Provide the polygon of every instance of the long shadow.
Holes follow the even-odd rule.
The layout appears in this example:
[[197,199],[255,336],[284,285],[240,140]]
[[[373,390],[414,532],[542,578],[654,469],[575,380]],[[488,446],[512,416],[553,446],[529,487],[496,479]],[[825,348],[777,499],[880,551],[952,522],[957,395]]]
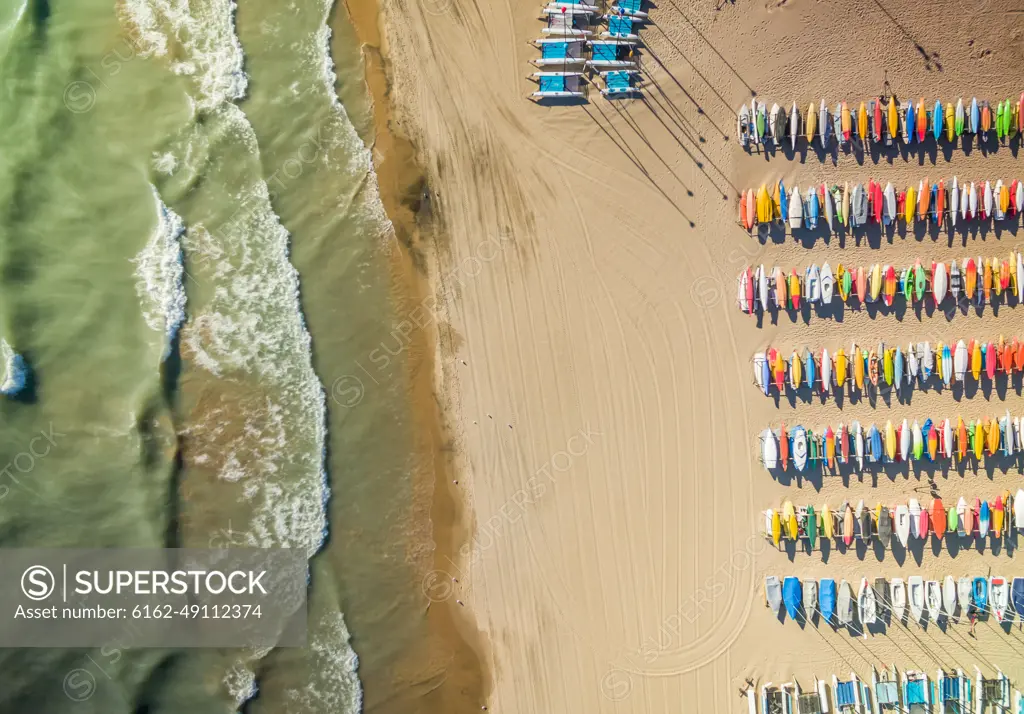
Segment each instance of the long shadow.
[[756,96],[757,92],[739,73],[735,68],[717,49],[678,6],[673,0],[667,0],[671,4],[676,11],[690,26],[693,30],[743,84],[751,94],[751,96]]
[[[728,201],[729,194],[727,189],[723,189],[704,167],[704,162],[699,159],[682,141],[671,129],[666,122],[653,105],[656,104],[662,109],[662,112],[669,116],[669,120],[672,121],[671,114],[665,110],[658,99],[648,94],[644,96],[644,103],[659,122],[660,122],[667,132],[694,163],[701,172],[722,196],[723,201]],[[731,183],[726,178],[726,183],[735,190]],[[692,191],[688,191],[688,196],[693,195]]]
[[696,224],[679,206],[652,177],[640,159],[632,151],[625,139],[604,114],[600,109],[598,109],[608,126],[612,127],[619,139],[615,138],[604,124],[590,112],[587,104],[582,107],[589,117],[613,143],[630,161],[663,197],[688,223],[690,228],[694,228]]
[[930,52],[924,48],[918,40],[881,4],[880,0],[873,0],[881,11],[904,35],[914,46],[916,50],[921,56],[924,62],[926,70],[930,71],[934,68],[940,72],[944,72],[938,52]]
[[[709,87],[712,92],[728,110],[731,116],[735,117],[735,110],[729,103],[714,87],[710,82],[693,64],[682,50],[667,34],[660,26],[654,25],[665,39],[675,50],[691,67],[696,75]],[[728,133],[718,126],[697,100],[673,77],[682,90],[698,110],[698,112],[706,117],[708,121],[718,132],[722,136],[728,138]],[[648,53],[653,54],[652,50],[647,46]]]
[[682,179],[668,163],[659,151],[656,150],[641,129],[637,121],[629,113],[626,107],[613,103],[613,107],[627,125],[658,159],[666,169],[686,191],[688,196],[693,196],[693,191]]

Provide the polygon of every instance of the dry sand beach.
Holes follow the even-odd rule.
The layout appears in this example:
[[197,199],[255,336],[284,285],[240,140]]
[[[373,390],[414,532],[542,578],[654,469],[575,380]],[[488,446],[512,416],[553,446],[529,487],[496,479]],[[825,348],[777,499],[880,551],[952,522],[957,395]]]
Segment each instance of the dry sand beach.
[[[433,606],[454,608],[467,638],[482,633],[481,654],[490,672],[488,709],[507,712],[746,711],[743,682],[822,677],[894,663],[902,668],[997,666],[1024,685],[1024,640],[983,623],[972,640],[963,625],[942,631],[899,628],[870,638],[777,622],[763,606],[762,583],[767,574],[859,580],[860,576],[1021,574],[1012,551],[958,552],[929,544],[918,562],[897,562],[890,553],[780,553],[760,537],[760,511],[788,499],[802,503],[927,499],[928,479],[904,474],[779,485],[757,463],[756,434],[781,420],[808,424],[1020,412],[1017,392],[956,401],[948,392],[915,392],[909,404],[773,403],[752,386],[751,356],[771,343],[787,353],[795,348],[1024,335],[1024,309],[896,317],[848,310],[838,319],[756,321],[734,307],[735,278],[747,263],[802,267],[815,260],[861,264],[1005,255],[1021,246],[1019,229],[984,235],[898,237],[879,246],[837,241],[762,243],[736,225],[737,190],[784,178],[787,185],[874,179],[904,187],[923,178],[1022,179],[1021,163],[1009,149],[885,157],[798,151],[797,159],[747,155],[735,141],[735,109],[755,93],[769,103],[858,100],[882,93],[885,79],[899,98],[1007,97],[1019,94],[1024,45],[1022,17],[1009,0],[928,4],[889,0],[698,3],[657,0],[643,34],[644,97],[610,102],[593,91],[587,104],[540,106],[526,99],[539,6],[487,0],[384,0],[382,14],[396,122],[412,138],[426,168],[442,230],[431,272],[439,299],[437,379],[454,440],[458,483],[438,483],[466,505],[472,534],[455,558],[436,567],[459,581],[437,591]],[[1020,481],[1014,472],[937,474],[934,485],[948,505],[962,495],[992,497]]]

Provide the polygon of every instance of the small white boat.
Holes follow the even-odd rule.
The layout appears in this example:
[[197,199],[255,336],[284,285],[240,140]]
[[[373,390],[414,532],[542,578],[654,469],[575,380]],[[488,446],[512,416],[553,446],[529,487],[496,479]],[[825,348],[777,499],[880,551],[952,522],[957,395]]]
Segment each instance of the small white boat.
[[942,262],[936,263],[934,273],[932,277],[933,293],[933,298],[936,305],[940,305],[945,298],[948,286],[946,265]]
[[822,392],[827,395],[829,393],[832,383],[832,357],[829,355],[828,350],[823,348],[821,358],[821,378]]
[[799,130],[799,111],[796,102],[794,102],[790,114],[790,129],[791,147],[795,152],[795,147]]
[[[1017,529],[1024,529],[1024,488],[1018,489],[1014,498],[1014,522]],[[1024,614],[1022,614],[1022,618],[1024,618]]]
[[906,609],[907,599],[906,587],[902,578],[893,578],[890,583],[890,590],[893,618],[897,621],[902,621]]
[[957,582],[957,598],[959,607],[962,614],[966,615],[971,608],[973,591],[973,579],[970,577],[960,577]]
[[775,145],[781,145],[782,139],[784,132],[784,112],[776,102],[772,107],[770,114],[770,129],[772,138]]
[[952,619],[955,614],[957,598],[957,589],[955,580],[951,575],[946,575],[943,581],[942,594],[943,606],[947,619]]
[[755,381],[759,389],[766,395],[769,395],[770,379],[766,379],[767,356],[765,352],[759,352],[754,354],[753,362]]
[[901,460],[906,462],[910,453],[911,447],[912,433],[910,428],[909,428],[907,419],[904,419],[900,429],[899,455]]
[[782,602],[782,586],[778,576],[766,576],[765,585],[765,596],[768,605],[776,616],[778,616]]
[[794,186],[790,193],[788,209],[788,216],[790,228],[793,230],[799,229],[802,225],[803,213],[803,206],[798,187]]
[[959,209],[960,191],[957,176],[954,176],[950,193],[950,210],[951,224],[955,227]]
[[943,422],[943,440],[942,447],[946,458],[951,458],[953,453],[953,445],[952,426],[950,421],[947,417]]
[[954,355],[954,371],[956,380],[962,382],[965,377],[968,365],[968,359],[967,348],[965,343],[962,339],[957,342]]
[[911,519],[908,507],[904,504],[900,504],[896,506],[894,514],[894,529],[898,540],[905,549],[908,543],[911,530]]
[[777,439],[774,433],[771,429],[767,428],[762,432],[761,445],[761,453],[762,463],[768,471],[778,468],[778,444]]
[[865,625],[875,624],[877,617],[877,604],[873,589],[866,578],[862,578],[858,594],[858,609],[861,623]]
[[910,576],[907,581],[909,606],[911,614],[916,621],[923,622],[925,602],[925,586],[922,576]]
[[1006,618],[1009,601],[1009,581],[1003,577],[994,576],[990,578],[989,587],[989,598],[992,611],[998,622],[1003,622]]
[[911,535],[915,538],[923,537],[920,531],[920,516],[922,509],[919,502],[916,498],[910,498],[908,504],[908,510],[910,517],[910,523]]
[[929,616],[933,622],[938,620],[941,610],[942,599],[941,586],[939,582],[934,580],[930,580],[926,582],[925,595],[925,603]]
[[858,420],[851,423],[851,431],[854,437],[855,456],[857,460],[859,469],[863,469],[864,463],[864,450],[865,446],[864,439],[864,432]]
[[802,595],[804,616],[806,620],[810,620],[817,606],[818,588],[818,581],[815,579],[803,579]]
[[820,273],[820,297],[822,304],[829,305],[833,302],[834,288],[834,277],[830,265],[826,262],[822,267]]
[[853,620],[853,599],[852,590],[849,584],[846,580],[842,580],[840,584],[837,600],[837,607],[836,614],[837,622],[841,625],[849,625]]
[[883,222],[887,225],[893,222],[896,218],[897,200],[894,188],[891,183],[887,183],[883,195],[884,199],[883,210]]
[[769,299],[767,275],[763,264],[758,267],[756,277],[757,291],[757,297],[762,311],[769,311]]
[[993,216],[995,220],[1005,220],[1005,214],[1001,208],[998,198],[1003,188],[1003,183],[1002,179],[998,179],[993,190],[993,194],[995,199],[993,206]]
[[803,471],[806,466],[808,453],[807,446],[807,439],[806,430],[802,427],[794,427],[790,433],[791,439],[791,454],[795,465],[798,471]]

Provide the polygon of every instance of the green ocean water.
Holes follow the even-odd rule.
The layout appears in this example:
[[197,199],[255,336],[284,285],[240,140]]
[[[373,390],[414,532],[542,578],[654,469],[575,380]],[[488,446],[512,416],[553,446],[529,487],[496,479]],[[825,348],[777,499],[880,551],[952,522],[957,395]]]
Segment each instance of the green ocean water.
[[[354,712],[364,701],[359,673],[385,681],[389,659],[423,624],[399,614],[410,590],[400,546],[412,444],[399,363],[381,372],[357,405],[336,397],[338,380],[387,337],[393,325],[385,250],[390,228],[378,198],[371,163],[370,107],[355,39],[327,0],[291,4],[259,0],[237,8],[224,0],[3,0],[0,14],[0,336],[28,365],[28,384],[18,395],[0,400],[0,547],[244,546],[301,548],[311,556],[309,648],[271,652],[0,650],[0,712],[271,712]],[[368,690],[376,702],[394,693]]]

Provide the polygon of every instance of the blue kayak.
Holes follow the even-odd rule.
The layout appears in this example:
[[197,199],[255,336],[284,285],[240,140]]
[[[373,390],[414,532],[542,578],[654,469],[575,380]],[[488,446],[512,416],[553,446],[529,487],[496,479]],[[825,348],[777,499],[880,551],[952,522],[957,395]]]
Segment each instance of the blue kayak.
[[972,133],[978,133],[980,129],[980,112],[978,103],[976,98],[973,98],[970,109],[970,124]]
[[898,391],[900,386],[903,382],[904,362],[903,354],[899,346],[897,346],[894,359],[894,383]]
[[808,350],[805,355],[804,360],[804,370],[807,386],[813,390],[816,379],[815,361],[812,353]]
[[787,220],[789,215],[788,210],[788,196],[783,182],[781,178],[778,185],[780,202],[780,214],[782,221]]
[[797,619],[802,600],[802,584],[798,577],[789,576],[784,579],[783,586],[783,601],[788,617],[793,620]]
[[907,135],[906,139],[908,143],[913,143],[916,138],[916,133],[915,129],[916,125],[916,118],[913,105],[912,103],[908,103],[907,114],[906,112]]
[[869,436],[869,458],[872,463],[876,463],[881,459],[882,451],[881,436],[876,426],[873,424]]
[[975,577],[973,581],[973,603],[975,608],[979,613],[983,612],[987,609],[988,591],[988,580],[984,577]]
[[821,579],[819,587],[819,610],[824,621],[827,622],[831,621],[835,610],[837,598],[837,588],[834,579]]
[[932,421],[929,417],[925,422],[922,428],[922,440],[925,447],[925,453],[928,457],[930,461],[931,458],[930,453],[927,448],[928,441],[929,435],[933,427]]
[[933,136],[937,142],[940,137],[942,132],[943,118],[942,103],[937,100],[933,111],[932,126]]
[[1024,578],[1020,577],[1015,577],[1012,582],[1011,593],[1011,602],[1014,610],[1017,614],[1018,621],[1024,621]]
[[[768,364],[767,355],[761,362],[761,367],[760,371],[762,384],[764,385],[764,391],[765,395],[769,395],[769,390],[772,383],[770,376],[770,369]],[[779,290],[778,285],[775,290]]]

